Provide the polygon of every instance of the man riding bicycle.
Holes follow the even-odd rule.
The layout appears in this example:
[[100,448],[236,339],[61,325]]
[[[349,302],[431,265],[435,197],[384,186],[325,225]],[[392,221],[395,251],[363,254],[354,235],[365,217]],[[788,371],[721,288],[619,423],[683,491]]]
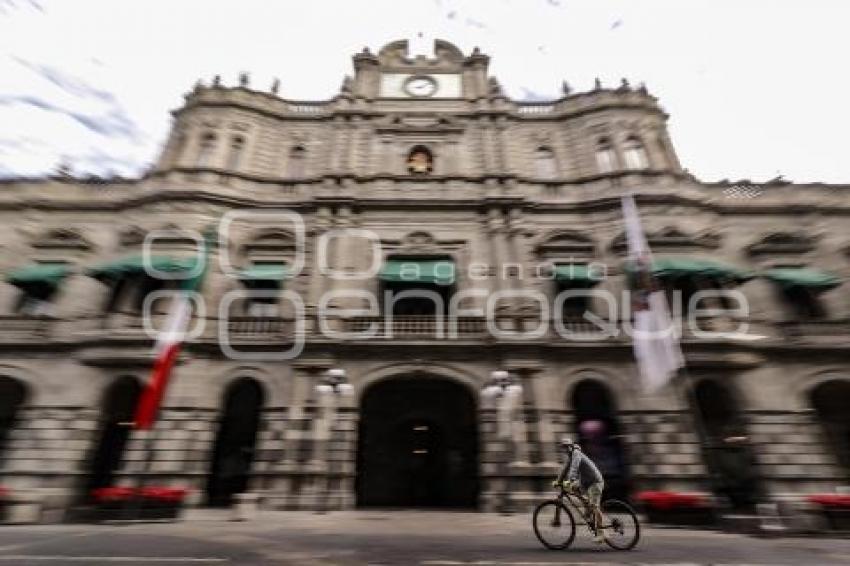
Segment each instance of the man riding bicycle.
[[604,479],[600,471],[591,459],[582,452],[579,446],[566,436],[560,440],[560,446],[566,457],[564,465],[558,477],[553,483],[553,487],[562,487],[569,492],[577,492],[583,490],[591,506],[594,519],[595,541],[602,544],[605,540],[601,527],[602,523],[602,516],[600,508],[601,499],[604,488]]

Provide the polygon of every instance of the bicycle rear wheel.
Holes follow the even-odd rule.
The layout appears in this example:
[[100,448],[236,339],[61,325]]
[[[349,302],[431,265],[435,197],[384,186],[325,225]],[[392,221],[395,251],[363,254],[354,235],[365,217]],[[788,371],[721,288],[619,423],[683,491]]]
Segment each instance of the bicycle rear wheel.
[[559,550],[567,548],[572,542],[575,536],[575,521],[568,508],[555,499],[541,503],[537,506],[533,514],[533,526],[535,534],[540,542],[547,548],[553,550]]
[[606,542],[611,547],[618,550],[630,550],[636,546],[640,537],[640,525],[636,513],[627,503],[611,499],[602,503],[601,508],[603,516],[603,530]]

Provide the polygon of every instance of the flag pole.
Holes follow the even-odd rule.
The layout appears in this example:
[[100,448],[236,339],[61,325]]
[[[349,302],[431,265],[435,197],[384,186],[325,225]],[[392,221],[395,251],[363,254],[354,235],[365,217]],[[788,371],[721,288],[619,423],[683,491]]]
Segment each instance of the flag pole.
[[[171,373],[179,355],[186,331],[191,322],[193,308],[186,296],[199,288],[207,271],[214,234],[214,225],[209,225],[204,233],[198,255],[200,262],[193,265],[190,271],[198,272],[180,280],[179,287],[183,294],[174,298],[176,305],[169,314],[164,332],[159,333],[155,347],[155,358],[150,377],[138,400],[133,425],[135,430],[142,435],[142,457],[134,491],[139,496],[145,485],[146,478],[150,474],[156,436],[155,431],[155,424]],[[140,520],[143,501],[142,497],[135,497],[135,517]]]
[[629,190],[620,195],[630,261],[635,261],[632,280],[633,304],[632,315],[635,334],[632,338],[638,368],[646,389],[656,389],[674,380],[679,384],[679,394],[686,403],[685,411],[691,406],[692,421],[705,465],[708,487],[714,492],[715,483],[711,454],[707,447],[709,439],[702,409],[696,395],[695,384],[688,370],[686,360],[680,346],[681,325],[677,328],[668,310],[668,304],[663,291],[658,289],[657,281],[652,272],[652,257],[649,245],[644,234],[633,191]]

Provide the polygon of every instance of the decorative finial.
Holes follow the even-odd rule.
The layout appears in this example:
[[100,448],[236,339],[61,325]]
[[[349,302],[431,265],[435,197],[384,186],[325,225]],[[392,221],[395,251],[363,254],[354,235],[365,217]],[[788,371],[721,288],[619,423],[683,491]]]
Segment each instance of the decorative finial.
[[365,55],[372,55],[372,54],[368,46],[364,46],[362,53]]
[[562,80],[562,91],[563,95],[568,96],[571,94],[572,90],[571,86],[569,84],[565,79],[563,82]]
[[239,83],[241,87],[243,87],[247,88],[249,84],[249,74],[246,72],[242,72],[239,76]]
[[637,90],[642,94],[647,95],[648,91],[646,86],[644,82],[641,82],[639,85]]
[[278,94],[280,87],[280,82],[279,78],[274,78],[273,82],[271,86],[271,92],[274,94]]
[[220,86],[221,82],[221,76],[218,74],[216,74],[213,79],[213,86],[216,87]]
[[192,93],[196,94],[201,90],[202,84],[202,82],[199,78],[194,85]]
[[490,77],[488,81],[489,91],[492,96],[503,96],[503,93],[501,85],[495,77]]
[[621,78],[620,90],[630,90],[630,86],[629,81],[625,78]]
[[73,168],[67,159],[68,158],[63,158],[59,163],[56,168],[55,172],[55,176],[62,178],[69,178],[73,176]]
[[477,46],[475,46],[472,51],[472,54],[473,56],[482,54],[481,53],[480,48]]
[[353,81],[350,76],[346,75],[344,78],[340,89],[342,93],[350,94],[353,90]]
[[600,90],[602,89],[602,85],[601,80],[597,77],[596,76],[594,83],[594,90]]

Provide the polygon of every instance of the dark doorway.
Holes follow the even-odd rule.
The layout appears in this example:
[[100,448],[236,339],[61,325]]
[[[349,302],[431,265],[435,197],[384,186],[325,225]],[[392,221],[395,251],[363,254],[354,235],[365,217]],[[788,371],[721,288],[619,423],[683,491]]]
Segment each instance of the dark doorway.
[[226,506],[231,503],[233,495],[244,492],[247,488],[255,453],[256,440],[263,403],[263,393],[260,385],[252,378],[242,378],[230,385],[225,393],[223,414],[220,419],[213,454],[207,488],[208,504],[214,506]]
[[814,388],[811,393],[811,400],[829,443],[839,462],[846,470],[850,470],[850,381],[832,380],[823,383]]
[[708,468],[712,476],[713,491],[726,498],[734,508],[743,509],[752,508],[759,498],[759,488],[754,458],[736,400],[729,388],[713,379],[703,379],[696,385],[695,393],[699,414],[703,420],[705,433],[704,446]]
[[575,412],[576,428],[580,445],[585,454],[595,462],[605,478],[605,497],[627,499],[630,490],[629,478],[621,430],[617,417],[617,411],[611,394],[608,388],[597,380],[585,379],[577,384],[572,395],[572,406]]
[[122,376],[107,388],[103,398],[101,412],[101,421],[98,443],[91,461],[91,469],[86,486],[86,497],[94,489],[112,485],[116,472],[120,469],[125,448],[130,434],[141,389],[138,379],[131,376]]
[[[385,293],[389,293],[392,309],[392,316],[428,316],[447,315],[449,307],[453,286],[423,283],[386,282],[383,287]],[[399,297],[399,293],[408,292],[408,294]]]
[[8,437],[15,425],[18,412],[26,397],[26,388],[22,383],[15,379],[4,376],[0,376],[0,458],[2,460]]
[[423,378],[399,378],[374,384],[365,392],[361,405],[357,470],[357,501],[360,506],[400,507],[476,507],[478,495],[477,418],[475,401],[470,391],[462,385],[445,379]]

